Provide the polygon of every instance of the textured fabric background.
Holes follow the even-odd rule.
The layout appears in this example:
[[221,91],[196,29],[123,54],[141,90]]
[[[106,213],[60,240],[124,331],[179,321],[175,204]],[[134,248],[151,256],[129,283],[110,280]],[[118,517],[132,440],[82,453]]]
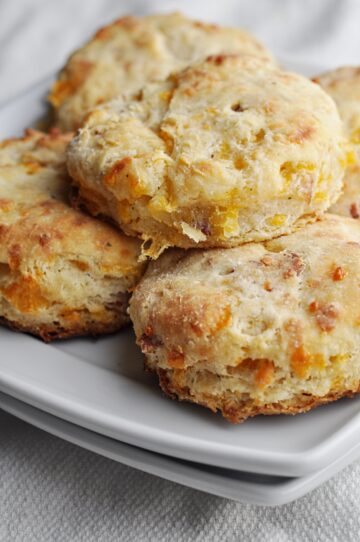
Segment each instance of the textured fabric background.
[[[51,542],[156,541],[187,542],[191,541],[308,542],[360,541],[360,463],[356,463],[314,492],[292,504],[272,509],[240,504],[207,495],[139,472],[73,446],[0,412],[0,542]],[[154,0],[0,0],[0,101],[4,101],[60,67],[73,48],[79,45],[99,26],[127,12],[144,13],[178,9],[196,17],[249,28],[283,59],[301,65],[308,64],[313,72],[347,63],[360,64],[360,0]]]
[[236,503],[177,485],[129,468],[60,440],[28,425],[0,411],[0,539],[3,542],[175,542],[358,542],[360,530],[360,463],[356,463],[304,498],[284,506],[273,508],[266,508]]

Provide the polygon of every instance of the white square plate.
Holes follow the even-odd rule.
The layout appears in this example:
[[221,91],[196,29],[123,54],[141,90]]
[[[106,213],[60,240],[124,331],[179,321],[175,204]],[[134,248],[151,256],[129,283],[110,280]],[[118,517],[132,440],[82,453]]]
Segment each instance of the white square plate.
[[317,487],[360,456],[360,444],[323,469],[307,476],[296,478],[249,473],[209,466],[172,458],[123,443],[88,430],[44,412],[0,392],[0,408],[54,435],[101,455],[129,466],[174,482],[209,493],[238,501],[242,503],[271,506],[276,506],[288,503],[303,496]]
[[[296,417],[259,417],[238,426],[233,425],[199,407],[174,402],[162,396],[153,378],[142,372],[142,357],[134,342],[131,330],[99,340],[81,339],[47,345],[31,337],[0,328],[0,390],[49,413],[117,440],[160,453],[188,460],[237,470],[286,476],[300,476],[324,468],[337,458],[341,457],[360,442],[360,400],[343,400]],[[26,127],[36,124],[36,119],[46,111],[44,97],[51,81],[47,80],[0,109],[0,137],[16,136]],[[307,67],[302,71],[311,72]]]

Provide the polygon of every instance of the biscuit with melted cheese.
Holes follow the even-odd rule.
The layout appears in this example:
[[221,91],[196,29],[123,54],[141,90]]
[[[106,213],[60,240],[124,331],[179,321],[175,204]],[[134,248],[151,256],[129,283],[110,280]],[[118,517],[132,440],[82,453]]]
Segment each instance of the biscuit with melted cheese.
[[140,246],[139,242],[122,234],[110,226],[71,208],[66,202],[69,180],[65,165],[65,149],[71,135],[61,135],[55,131],[47,135],[30,129],[23,138],[8,140],[0,144],[0,321],[13,328],[37,335],[46,340],[86,334],[97,335],[116,331],[128,322],[127,310],[128,288],[133,286],[141,275],[142,265],[137,262]]
[[155,258],[167,247],[228,247],[255,240],[262,240],[288,233],[314,219],[317,214],[326,210],[339,196],[346,162],[345,143],[341,122],[333,100],[318,86],[301,75],[285,72],[253,56],[237,55],[220,55],[211,57],[169,77],[165,82],[147,85],[138,96],[127,99],[121,97],[93,111],[85,124],[68,147],[68,168],[79,190],[79,198],[92,213],[111,217],[127,234],[140,236],[144,242],[144,253]]
[[354,148],[353,157],[345,174],[343,193],[334,205],[330,208],[330,212],[345,216],[350,216],[357,219],[360,217],[360,67],[343,67],[323,74],[315,79],[335,101],[344,124],[346,134]]
[[94,107],[113,98],[120,93],[130,94],[136,92],[146,83],[165,79],[169,74],[211,54],[225,53],[252,53],[273,61],[271,54],[252,36],[243,30],[232,28],[225,28],[192,20],[178,13],[142,17],[124,17],[99,30],[87,44],[72,54],[53,87],[48,99],[55,109],[58,126],[65,130],[72,130],[80,126],[86,113]]
[[328,214],[322,220],[308,225],[292,234],[262,243],[250,243],[236,248],[186,251],[178,249],[169,250],[156,261],[152,262],[134,293],[130,303],[130,315],[134,325],[138,343],[146,357],[147,367],[158,374],[162,389],[172,397],[200,404],[220,413],[231,422],[240,422],[248,417],[260,414],[295,414],[358,391],[360,382],[360,222],[355,220]]

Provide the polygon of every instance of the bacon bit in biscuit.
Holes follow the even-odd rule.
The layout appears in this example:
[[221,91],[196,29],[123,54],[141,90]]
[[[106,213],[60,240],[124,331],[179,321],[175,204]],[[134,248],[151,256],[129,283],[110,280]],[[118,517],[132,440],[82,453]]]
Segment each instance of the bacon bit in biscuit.
[[264,286],[264,289],[269,292],[270,292],[274,289],[272,287],[268,281],[266,281],[263,286]]
[[273,264],[273,260],[270,255],[266,255],[262,257],[260,261],[263,265],[267,266],[271,266]]
[[263,390],[272,382],[274,376],[274,372],[275,368],[274,364],[271,360],[265,359],[258,359],[258,368],[255,377],[255,383],[258,389]]
[[217,55],[212,55],[207,58],[208,63],[209,62],[213,62],[216,65],[222,65],[224,61],[227,57],[227,55],[221,54]]
[[72,265],[73,265],[78,268],[78,269],[82,271],[86,271],[89,270],[89,265],[85,262],[77,260],[71,260]]
[[62,135],[62,134],[59,128],[55,127],[51,127],[49,131],[49,135],[48,133],[50,139],[61,139]]
[[289,141],[293,143],[301,143],[310,138],[313,134],[315,130],[312,126],[308,126],[300,128],[294,133],[289,136]]
[[183,90],[183,94],[188,97],[192,97],[195,93],[195,90],[191,87],[185,87]]
[[[258,143],[262,142],[265,139],[266,133],[264,129],[260,129],[255,135],[255,142]],[[255,160],[256,158],[256,153],[255,155]]]
[[319,307],[319,305],[317,301],[312,301],[309,305],[309,312],[313,313],[317,311]]
[[351,217],[355,219],[359,219],[360,217],[360,213],[358,207],[356,203],[352,203],[350,206],[350,213]]
[[300,256],[295,253],[291,253],[292,265],[293,270],[295,271],[296,275],[299,275],[303,269],[304,265],[302,260],[301,260]]
[[7,233],[8,232],[10,228],[7,226],[0,224],[0,240],[1,242],[2,238],[4,238]]
[[309,311],[315,314],[315,318],[317,323],[321,330],[326,332],[331,331],[335,326],[337,316],[338,318],[339,313],[338,309],[332,304],[321,304],[314,300],[309,306]]
[[51,239],[50,235],[49,235],[45,233],[40,235],[39,236],[39,244],[43,247],[47,246],[49,243]]
[[[244,414],[243,416],[239,410],[239,403],[233,399],[227,399],[223,404],[220,409],[222,414],[229,422],[234,423],[240,423],[245,420],[247,416]],[[206,405],[214,412],[216,412],[216,405],[212,406]]]
[[196,323],[192,322],[190,322],[190,326],[192,331],[199,337],[202,335],[202,330],[200,325]]
[[211,229],[210,225],[207,221],[203,220],[200,220],[195,223],[195,229],[197,229],[201,231],[204,235],[209,236],[211,235]]
[[5,277],[10,276],[10,268],[8,264],[3,262],[0,262],[0,278],[4,278]]
[[336,320],[339,315],[338,309],[332,304],[326,304],[324,305],[320,305],[315,315],[316,321],[320,329],[325,332],[328,332],[333,330],[336,324]]
[[291,277],[295,275],[299,276],[304,266],[303,262],[298,254],[294,253],[290,253],[290,265],[288,269],[284,271],[283,276],[286,279]]
[[9,265],[11,270],[15,270],[15,269],[19,268],[21,260],[21,249],[20,245],[16,244],[10,246],[9,251]]
[[333,272],[332,277],[333,281],[341,281],[345,278],[346,274],[346,273],[342,267],[336,267],[334,271]]
[[173,350],[168,354],[167,361],[168,365],[173,368],[178,369],[182,369],[184,366],[184,354],[181,352],[174,350]]
[[232,104],[231,109],[235,112],[243,112],[245,110],[240,103],[237,103],[233,105]]
[[143,353],[149,353],[153,352],[158,347],[163,345],[162,339],[154,334],[152,326],[149,325],[145,327],[144,332],[140,338],[139,342],[141,349]]
[[242,155],[238,155],[234,160],[234,167],[239,170],[242,170],[246,168],[248,164],[247,163],[245,159],[244,159]]

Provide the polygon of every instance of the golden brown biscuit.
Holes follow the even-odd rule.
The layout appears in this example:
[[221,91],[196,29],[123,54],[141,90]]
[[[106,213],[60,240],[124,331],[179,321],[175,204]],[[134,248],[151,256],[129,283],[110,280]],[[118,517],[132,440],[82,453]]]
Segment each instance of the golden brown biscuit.
[[345,164],[344,141],[341,122],[334,103],[319,86],[302,76],[277,69],[253,56],[222,55],[211,57],[175,75],[171,75],[165,82],[149,85],[137,96],[127,99],[120,98],[94,110],[68,148],[68,165],[70,173],[79,188],[79,196],[92,213],[110,216],[127,234],[142,236],[145,253],[156,258],[167,246],[190,247],[235,246],[244,242],[266,239],[289,232],[315,218],[316,214],[327,209],[339,196]]
[[144,277],[136,288],[130,303],[130,315],[134,325],[138,343],[146,356],[146,366],[158,374],[162,389],[170,396],[204,405],[214,411],[219,410],[229,421],[238,422],[258,414],[298,413],[343,396],[357,393],[360,381],[360,223],[355,220],[328,214],[320,221],[307,225],[293,234],[262,243],[252,243],[235,248],[191,251],[170,250],[150,265]]
[[354,157],[345,174],[343,193],[338,200],[330,209],[331,212],[337,214],[354,218],[360,218],[360,67],[342,67],[324,74],[315,79],[335,101],[344,124],[346,133],[354,147]]
[[96,335],[115,331],[128,322],[127,310],[128,288],[133,286],[140,277],[143,266],[137,262],[140,246],[136,240],[128,238],[108,225],[68,207],[66,201],[69,179],[65,165],[65,149],[71,135],[61,135],[55,131],[48,135],[29,129],[23,138],[8,140],[0,144],[0,320],[13,328],[32,333],[47,341],[58,338],[87,334]]
[[247,53],[256,54],[272,61],[272,55],[253,37],[241,29],[225,28],[192,20],[178,13],[143,17],[124,17],[99,30],[89,42],[71,56],[52,89],[48,99],[55,108],[58,124],[64,130],[72,130],[80,126],[86,113],[95,106],[111,99],[121,93],[131,94],[137,91],[146,83],[164,79],[172,72],[183,68],[192,62],[213,54],[224,52]]

